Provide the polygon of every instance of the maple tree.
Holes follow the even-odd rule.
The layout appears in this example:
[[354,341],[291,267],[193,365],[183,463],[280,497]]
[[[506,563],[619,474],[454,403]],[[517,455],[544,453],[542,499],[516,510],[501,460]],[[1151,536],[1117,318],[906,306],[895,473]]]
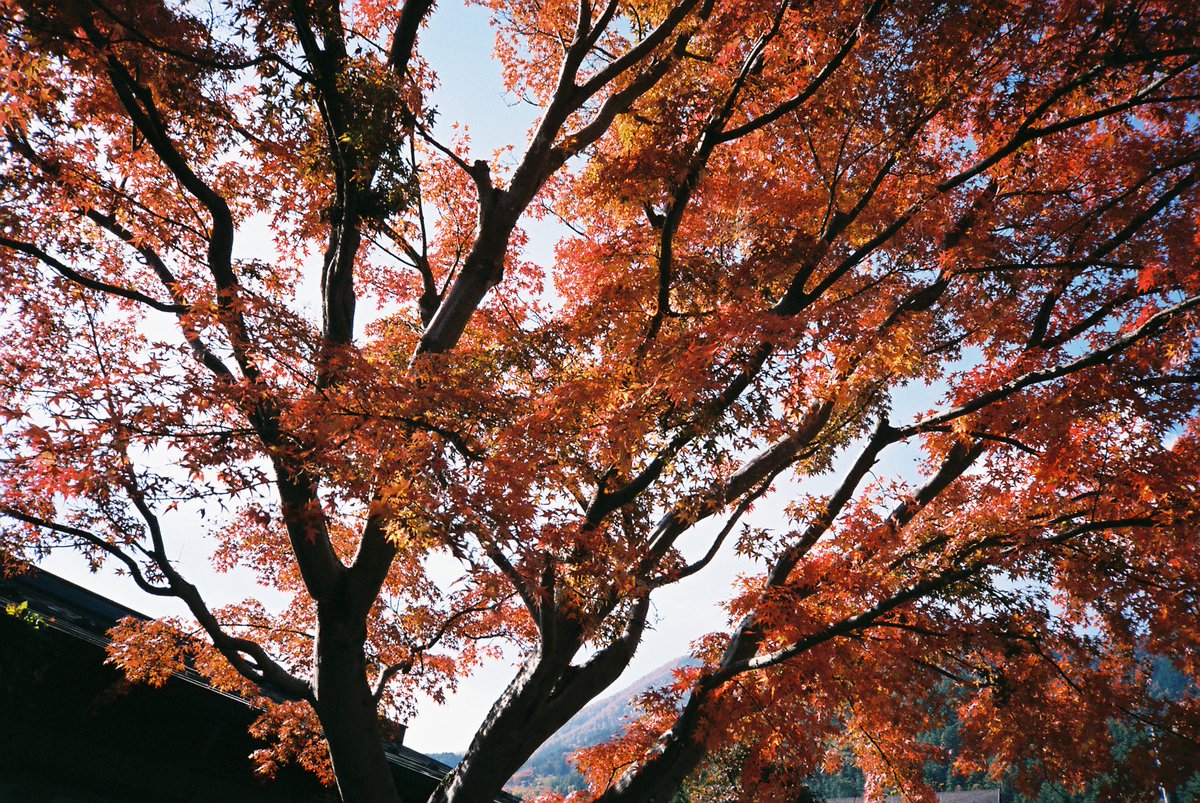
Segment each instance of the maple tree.
[[[579,756],[595,801],[666,801],[708,755],[736,750],[746,800],[793,800],[805,775],[854,754],[874,796],[889,788],[928,800],[921,772],[931,748],[916,738],[954,714],[963,722],[959,768],[1081,784],[1121,760],[1138,788],[1172,787],[1196,768],[1200,713],[1195,695],[1166,700],[1152,693],[1151,661],[1164,657],[1194,682],[1200,675],[1200,436],[1196,307],[1200,306],[1200,18],[1191,2],[770,0],[490,0],[507,88],[541,110],[527,143],[491,159],[473,158],[468,139],[440,140],[430,99],[437,73],[419,47],[434,1],[233,0],[217,5],[161,0],[0,0],[2,345],[0,547],[10,568],[65,543],[119,568],[147,593],[182,599],[194,619],[124,624],[114,633],[113,658],[133,675],[158,683],[186,664],[262,705],[263,768],[293,759],[335,780],[344,801],[397,801],[382,745],[389,723],[409,717],[418,691],[438,696],[505,644],[519,649],[523,664],[432,801],[490,800],[540,744],[623,672],[643,635],[655,591],[706,570],[722,550],[739,549],[762,568],[730,591],[731,627],[696,644],[702,665],[644,701],[645,714],[619,738]],[[253,600],[215,609],[175,561],[178,523],[203,517],[218,567],[247,567],[291,600],[277,611]],[[560,219],[564,233],[548,268],[529,258],[522,219]],[[1123,757],[1111,756],[1110,719],[1138,720],[1149,734]],[[919,449],[922,469],[906,477],[874,474],[879,459]],[[781,520],[740,522],[772,490],[792,496]],[[926,383],[942,396],[932,410],[904,410],[906,389]],[[435,582],[434,557],[461,567],[454,584]],[[797,483],[837,469],[829,494]]]

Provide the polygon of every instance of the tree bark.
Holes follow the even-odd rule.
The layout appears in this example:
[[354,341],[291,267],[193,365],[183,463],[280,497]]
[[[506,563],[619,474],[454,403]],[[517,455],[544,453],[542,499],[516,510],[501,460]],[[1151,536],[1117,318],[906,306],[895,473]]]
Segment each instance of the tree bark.
[[428,803],[479,803],[492,800],[500,793],[504,785],[542,743],[582,707],[555,706],[555,690],[570,662],[536,659],[527,663],[494,705],[457,768],[448,775],[430,798]]
[[331,615],[319,609],[316,645],[316,711],[321,722],[329,749],[339,793],[343,803],[401,803],[383,747],[384,742],[376,705],[367,678],[363,647],[366,634],[365,623],[342,616]]
[[480,199],[478,228],[474,242],[458,275],[450,285],[420,340],[415,355],[446,353],[454,348],[474,313],[490,289],[500,281],[510,238],[523,207],[515,207],[508,193],[492,186],[486,163],[476,162],[476,180],[479,186]]
[[632,768],[619,778],[617,782],[596,799],[594,803],[669,803],[687,776],[700,766],[707,755],[707,749],[696,737],[696,727],[703,715],[704,704],[707,699],[707,690],[700,690],[689,699],[671,731],[664,735],[657,746],[641,765]]
[[649,597],[644,595],[628,612],[623,634],[580,665],[570,663],[584,644],[584,634],[575,623],[553,617],[543,624],[543,638],[539,655],[530,659],[492,708],[457,768],[445,778],[427,803],[471,803],[494,800],[508,780],[546,740],[616,680],[632,660],[642,636],[649,609]]
[[568,661],[554,660],[528,664],[494,705],[457,768],[449,774],[431,797],[428,803],[476,803],[493,800],[502,790],[504,785],[542,744],[615,679],[620,671],[591,673],[586,677],[580,668],[570,666]]

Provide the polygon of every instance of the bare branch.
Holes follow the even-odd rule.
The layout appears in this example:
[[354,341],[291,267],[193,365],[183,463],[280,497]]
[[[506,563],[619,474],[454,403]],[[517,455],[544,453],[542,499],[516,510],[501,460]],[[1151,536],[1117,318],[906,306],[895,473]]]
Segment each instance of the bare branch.
[[1026,388],[1058,379],[1101,364],[1161,330],[1180,315],[1200,306],[1200,295],[1194,295],[1161,310],[1127,333],[1112,339],[1108,345],[1056,367],[1028,372],[949,410],[934,414],[901,429],[902,437],[908,437],[923,432],[929,431],[1009,397]]
[[24,513],[8,505],[0,505],[0,515],[28,524],[75,538],[121,561],[138,587],[145,592],[155,596],[174,596],[173,590],[168,587],[157,586],[149,582],[137,560],[119,547],[108,540],[87,530]]
[[187,307],[161,302],[138,291],[116,285],[92,278],[69,266],[34,244],[13,239],[0,233],[0,246],[31,256],[52,269],[61,276],[80,286],[105,294],[133,301],[162,312],[181,314],[187,312]]

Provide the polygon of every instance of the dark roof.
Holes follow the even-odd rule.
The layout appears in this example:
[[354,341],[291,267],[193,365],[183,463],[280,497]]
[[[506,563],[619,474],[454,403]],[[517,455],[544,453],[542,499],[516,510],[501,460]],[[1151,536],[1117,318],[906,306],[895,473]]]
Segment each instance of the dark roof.
[[[42,617],[40,628],[69,636],[71,642],[81,642],[101,650],[110,642],[106,632],[121,619],[128,617],[150,619],[145,615],[44,570],[34,569],[27,573],[11,577],[0,576],[0,605],[27,603],[29,611]],[[387,756],[394,769],[398,782],[416,788],[432,787],[450,771],[450,767],[410,748],[395,743],[387,745]],[[227,710],[234,704],[252,714],[252,708],[246,699],[213,688],[197,673],[189,669],[175,674],[176,678],[199,692],[214,703],[218,702]],[[496,801],[505,803],[516,803],[517,797],[504,792]],[[285,696],[269,688],[265,692],[281,699]],[[116,673],[111,667],[102,667],[107,672]],[[145,692],[151,694],[161,690],[149,689]],[[6,680],[0,670],[0,681]]]

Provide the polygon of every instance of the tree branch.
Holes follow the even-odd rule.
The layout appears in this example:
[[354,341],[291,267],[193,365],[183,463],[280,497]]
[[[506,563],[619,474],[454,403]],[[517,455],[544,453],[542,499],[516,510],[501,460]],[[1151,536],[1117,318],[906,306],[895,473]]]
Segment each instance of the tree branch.
[[159,301],[138,291],[130,289],[92,278],[67,265],[34,244],[13,239],[0,233],[0,246],[31,256],[52,269],[61,276],[76,284],[98,292],[136,302],[162,312],[181,314],[186,313],[188,308],[177,304],[170,304]]

